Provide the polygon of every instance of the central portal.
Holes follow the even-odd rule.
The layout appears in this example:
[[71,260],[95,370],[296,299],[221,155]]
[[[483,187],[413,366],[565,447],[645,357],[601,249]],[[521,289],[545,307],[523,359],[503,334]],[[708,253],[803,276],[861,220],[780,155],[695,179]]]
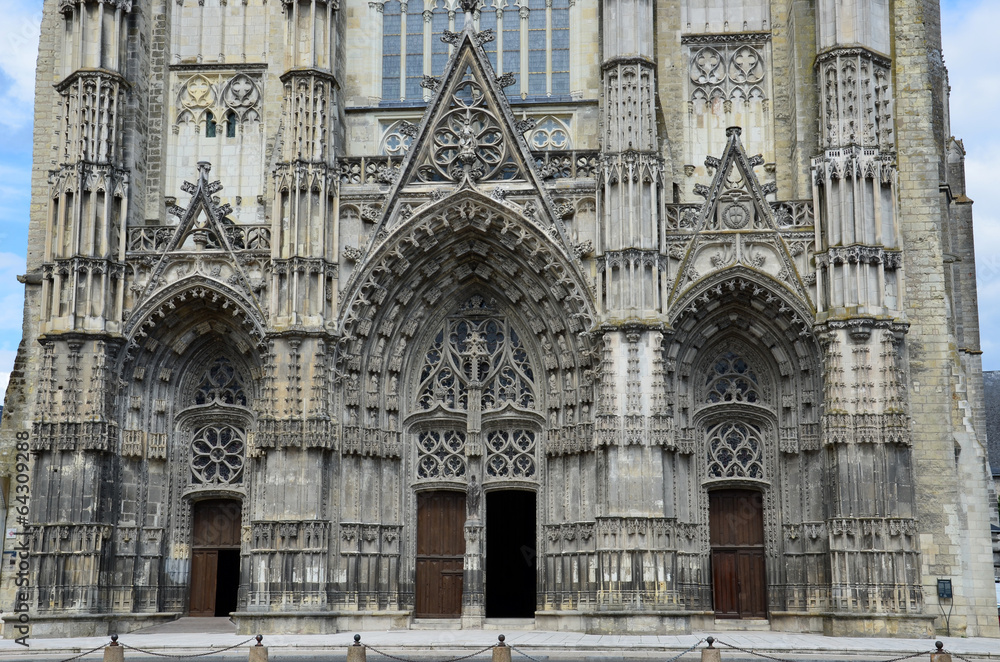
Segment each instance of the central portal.
[[536,564],[537,550],[536,527],[536,496],[534,492],[518,490],[489,491],[486,495],[486,554],[485,615],[489,618],[533,618],[536,607]]

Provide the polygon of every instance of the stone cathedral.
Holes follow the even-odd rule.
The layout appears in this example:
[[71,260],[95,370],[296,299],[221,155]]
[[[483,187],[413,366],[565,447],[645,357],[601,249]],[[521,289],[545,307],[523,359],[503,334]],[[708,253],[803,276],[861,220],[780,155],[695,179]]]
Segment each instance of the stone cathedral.
[[46,0],[38,65],[33,186],[22,342],[2,413],[9,536],[2,578],[4,603],[25,602],[34,635],[119,633],[183,615],[232,615],[242,633],[422,627],[433,618],[467,629],[514,617],[526,627],[597,632],[689,632],[725,626],[836,634],[930,635],[946,626],[969,635],[999,636],[991,578],[990,519],[996,517],[986,458],[971,209],[964,186],[964,149],[950,134],[938,2],[920,0]]

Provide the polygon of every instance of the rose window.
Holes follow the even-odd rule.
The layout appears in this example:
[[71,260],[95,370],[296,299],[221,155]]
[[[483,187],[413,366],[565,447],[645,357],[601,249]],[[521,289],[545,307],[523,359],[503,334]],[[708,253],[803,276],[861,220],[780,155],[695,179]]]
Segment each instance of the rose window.
[[761,428],[755,424],[736,422],[723,422],[709,429],[707,450],[708,474],[709,478],[741,478],[764,479],[762,453]]
[[191,465],[194,481],[201,483],[229,484],[241,482],[244,463],[245,440],[244,433],[239,429],[226,425],[207,425],[197,431],[191,445],[192,454]]
[[508,155],[502,130],[497,119],[486,107],[485,92],[476,81],[468,79],[459,84],[452,95],[451,108],[432,133],[431,163],[418,169],[419,176],[426,180],[457,180],[466,172],[475,180],[493,178],[508,179],[516,174],[517,169]]

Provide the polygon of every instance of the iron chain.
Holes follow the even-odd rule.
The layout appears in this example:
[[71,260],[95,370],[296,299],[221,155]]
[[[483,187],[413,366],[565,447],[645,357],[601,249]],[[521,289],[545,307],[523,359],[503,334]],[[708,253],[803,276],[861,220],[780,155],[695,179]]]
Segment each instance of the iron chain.
[[684,651],[663,662],[673,662],[677,660],[684,655],[696,649],[699,645],[705,641],[705,639],[701,639],[689,648]]
[[[927,652],[920,652],[908,655],[899,657],[884,661],[885,662],[900,662],[903,660],[905,660],[928,654]],[[932,654],[935,651],[931,651]]]
[[85,656],[97,651],[105,647],[105,644],[102,644],[88,651],[81,653],[69,658],[63,660],[60,662],[71,662]]
[[[387,653],[369,645],[362,643],[361,645],[379,655],[389,658],[398,662],[426,662],[424,661],[405,658]],[[492,649],[493,645],[491,645],[473,653],[459,657],[438,661],[435,662],[459,662],[474,657]]]
[[775,662],[797,662],[793,660],[773,656],[757,652],[750,649],[741,648],[741,647],[729,644],[717,639],[712,643],[715,643],[759,657],[771,660]]
[[542,662],[536,658],[513,646],[514,645],[504,644],[510,647],[512,651],[514,651],[523,656],[527,658],[533,662]]
[[182,654],[160,653],[135,647],[123,643],[119,644],[125,648],[149,655],[168,658],[192,658],[201,657],[224,652],[243,646],[255,640],[255,637],[228,647],[195,654]]

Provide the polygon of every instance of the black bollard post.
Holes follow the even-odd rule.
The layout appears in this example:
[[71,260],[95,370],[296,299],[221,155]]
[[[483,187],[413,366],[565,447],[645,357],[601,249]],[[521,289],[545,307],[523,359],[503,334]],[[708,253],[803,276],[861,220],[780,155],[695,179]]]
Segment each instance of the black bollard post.
[[710,636],[705,639],[708,645],[707,648],[702,649],[701,656],[702,662],[721,662],[721,653],[720,649],[712,647],[716,639]]
[[361,639],[360,634],[354,634],[354,644],[347,647],[347,662],[366,662],[366,648],[360,643]]
[[268,648],[262,645],[262,635],[258,634],[255,638],[257,643],[249,648],[249,662],[268,662]]
[[501,633],[498,637],[498,643],[492,648],[492,662],[511,662],[511,648],[505,644],[505,636]]
[[111,636],[111,643],[104,648],[104,653],[103,662],[124,662],[124,647],[117,643],[119,635],[115,634]]
[[944,651],[943,648],[943,642],[939,641],[935,641],[936,651],[932,652],[930,656],[930,662],[952,662],[952,658],[951,654]]

